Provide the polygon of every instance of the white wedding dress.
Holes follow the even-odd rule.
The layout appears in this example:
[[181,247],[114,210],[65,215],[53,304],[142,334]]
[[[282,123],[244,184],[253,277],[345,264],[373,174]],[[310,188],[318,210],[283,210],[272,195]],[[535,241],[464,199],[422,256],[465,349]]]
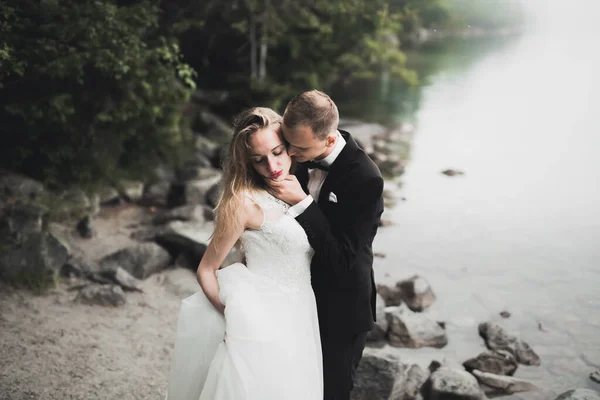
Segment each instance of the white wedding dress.
[[240,237],[239,245],[248,265],[236,263],[217,271],[221,300],[225,305],[225,318],[216,310],[201,291],[183,300],[180,313],[170,375],[167,400],[323,400],[322,359],[316,305],[310,281],[310,263],[313,252],[303,228],[290,216],[285,213],[289,206],[265,192],[252,194],[252,198],[264,212],[264,222],[259,230],[246,230]]

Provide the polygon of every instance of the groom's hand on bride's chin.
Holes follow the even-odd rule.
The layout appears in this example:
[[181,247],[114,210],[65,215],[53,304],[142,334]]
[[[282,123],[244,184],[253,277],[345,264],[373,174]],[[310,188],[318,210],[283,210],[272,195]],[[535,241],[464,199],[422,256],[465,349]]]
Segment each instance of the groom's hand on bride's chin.
[[293,206],[305,199],[307,195],[303,190],[295,175],[289,175],[285,180],[278,182],[270,182],[269,185],[270,186],[269,191],[272,195],[289,204]]

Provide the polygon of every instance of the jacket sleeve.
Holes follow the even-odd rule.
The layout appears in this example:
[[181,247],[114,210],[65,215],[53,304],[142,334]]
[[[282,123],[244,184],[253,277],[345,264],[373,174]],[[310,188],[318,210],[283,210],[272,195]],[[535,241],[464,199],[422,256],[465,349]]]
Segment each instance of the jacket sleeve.
[[342,224],[334,228],[316,202],[312,203],[303,213],[296,218],[305,231],[312,247],[324,263],[334,269],[335,275],[340,277],[353,269],[357,253],[362,247],[371,245],[383,208],[382,194],[383,190],[383,179],[379,177],[373,177],[364,182],[354,186],[354,190],[343,201],[349,202],[345,207],[347,215]]

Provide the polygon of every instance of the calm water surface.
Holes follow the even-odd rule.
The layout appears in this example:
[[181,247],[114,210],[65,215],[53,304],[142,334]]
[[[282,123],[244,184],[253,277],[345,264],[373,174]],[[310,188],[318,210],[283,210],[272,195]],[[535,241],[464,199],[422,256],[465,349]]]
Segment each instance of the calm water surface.
[[[390,283],[416,273],[428,278],[439,300],[427,313],[446,322],[450,345],[443,349],[397,350],[407,359],[427,365],[430,360],[449,357],[461,362],[485,348],[476,331],[479,321],[496,320],[526,340],[542,358],[542,367],[519,367],[516,376],[527,378],[542,387],[543,391],[505,398],[553,399],[555,395],[575,387],[600,388],[588,379],[589,373],[600,367],[600,67],[595,42],[600,33],[575,30],[563,34],[534,33],[510,40],[474,46],[457,46],[427,55],[436,64],[413,102],[412,114],[417,128],[412,144],[411,159],[397,194],[407,199],[385,213],[396,225],[380,230],[374,248],[388,256],[375,262],[378,281]],[[439,172],[447,168],[461,169],[466,175],[449,178]],[[503,321],[497,313],[507,309],[513,317]]]

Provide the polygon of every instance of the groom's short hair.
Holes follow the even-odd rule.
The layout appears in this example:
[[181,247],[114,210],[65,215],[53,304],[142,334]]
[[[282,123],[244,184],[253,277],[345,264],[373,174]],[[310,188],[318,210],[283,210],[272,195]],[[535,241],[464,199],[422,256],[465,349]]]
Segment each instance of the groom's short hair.
[[288,129],[293,129],[299,126],[309,126],[315,134],[320,140],[324,140],[337,129],[339,122],[339,113],[337,107],[332,99],[326,94],[317,90],[311,90],[300,93],[289,101],[283,116],[283,123]]

